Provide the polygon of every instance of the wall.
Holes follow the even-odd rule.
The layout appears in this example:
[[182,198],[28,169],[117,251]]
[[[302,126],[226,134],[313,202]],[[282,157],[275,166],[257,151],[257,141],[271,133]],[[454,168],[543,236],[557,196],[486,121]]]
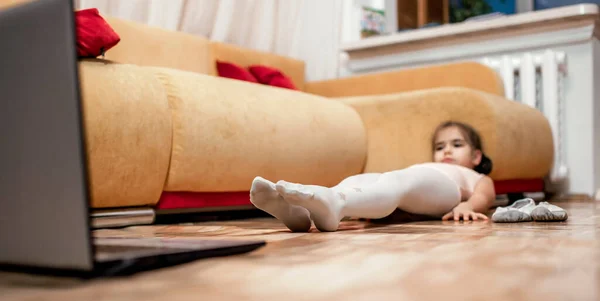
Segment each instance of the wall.
[[[594,93],[592,106],[593,106],[592,114],[593,132],[592,138],[594,142],[594,150],[593,157],[594,163],[595,179],[596,199],[600,201],[600,89],[595,88]],[[592,86],[596,87],[600,86],[600,58],[600,42],[594,38],[593,43],[593,50],[592,54],[594,58],[593,75]]]

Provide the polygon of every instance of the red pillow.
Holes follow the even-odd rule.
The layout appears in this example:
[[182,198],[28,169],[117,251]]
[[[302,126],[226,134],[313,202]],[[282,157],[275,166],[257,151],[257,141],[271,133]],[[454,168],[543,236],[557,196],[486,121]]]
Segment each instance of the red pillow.
[[217,70],[219,76],[234,79],[251,82],[258,83],[257,79],[247,70],[235,64],[227,62],[217,60]]
[[99,11],[95,8],[89,8],[91,9],[80,10],[75,12],[76,31],[77,43],[77,52],[79,57],[89,57],[94,58],[103,54],[108,50],[117,44],[120,40],[119,36],[104,19],[100,16]]
[[297,89],[292,80],[287,76],[277,69],[272,67],[265,66],[259,65],[253,65],[248,68],[253,75],[257,78],[260,83],[268,85],[273,86],[295,90]]

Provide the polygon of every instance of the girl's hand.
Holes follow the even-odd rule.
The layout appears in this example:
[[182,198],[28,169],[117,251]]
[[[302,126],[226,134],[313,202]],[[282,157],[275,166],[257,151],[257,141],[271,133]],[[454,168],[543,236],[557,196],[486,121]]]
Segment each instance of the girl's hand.
[[466,221],[472,219],[473,221],[480,220],[488,220],[488,217],[485,215],[480,213],[474,212],[472,206],[467,202],[462,202],[455,207],[452,211],[446,214],[442,218],[442,220],[446,221],[453,218],[455,221],[459,221],[461,218]]

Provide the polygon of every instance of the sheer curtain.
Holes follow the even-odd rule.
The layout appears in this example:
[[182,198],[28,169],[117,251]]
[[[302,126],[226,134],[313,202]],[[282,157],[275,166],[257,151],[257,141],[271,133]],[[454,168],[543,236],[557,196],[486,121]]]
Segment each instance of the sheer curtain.
[[306,79],[310,81],[336,78],[338,72],[340,43],[342,39],[342,16],[345,6],[353,1],[335,0],[201,0],[126,0],[75,0],[76,9],[97,7],[102,14],[135,21],[172,30],[181,31],[206,37],[213,40],[292,57],[306,62]]

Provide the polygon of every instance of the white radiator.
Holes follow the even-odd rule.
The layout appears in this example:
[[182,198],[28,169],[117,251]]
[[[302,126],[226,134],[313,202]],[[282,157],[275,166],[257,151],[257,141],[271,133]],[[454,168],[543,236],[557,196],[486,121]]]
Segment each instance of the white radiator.
[[515,55],[505,55],[498,57],[483,57],[480,62],[494,69],[500,74],[504,84],[506,98],[523,103],[539,110],[545,115],[551,125],[554,144],[554,160],[550,178],[550,182],[558,182],[566,179],[568,170],[565,160],[564,133],[563,119],[564,105],[563,85],[566,74],[566,57],[564,53],[549,50],[539,53],[523,53]]

